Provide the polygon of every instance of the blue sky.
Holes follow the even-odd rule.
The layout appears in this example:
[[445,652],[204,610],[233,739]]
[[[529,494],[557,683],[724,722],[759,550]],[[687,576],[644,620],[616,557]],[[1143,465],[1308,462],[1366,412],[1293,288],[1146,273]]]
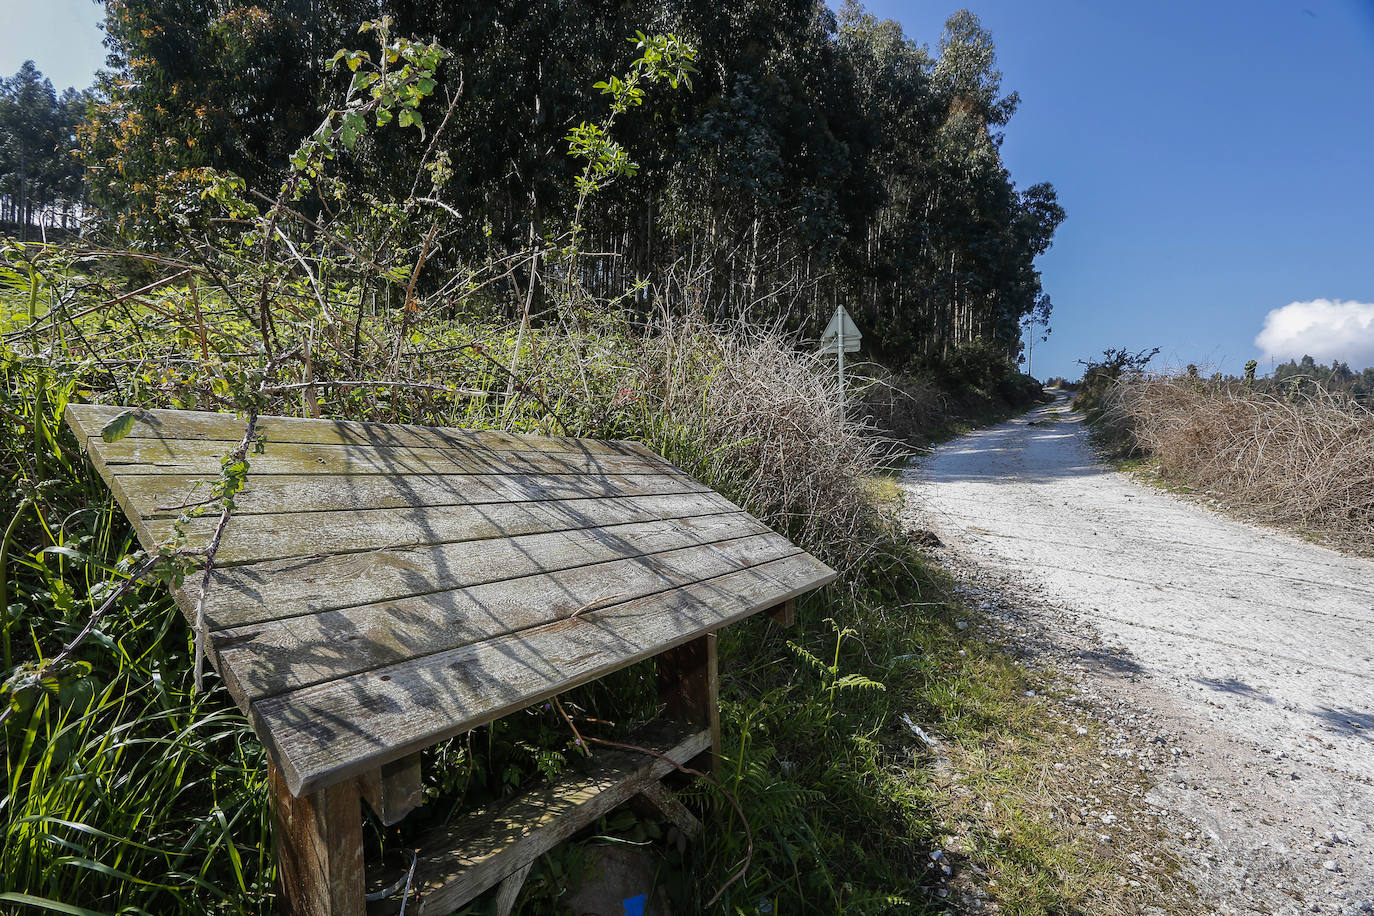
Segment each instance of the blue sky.
[[99,26],[103,20],[104,6],[88,0],[0,0],[0,76],[12,76],[26,59],[31,59],[59,91],[69,87],[81,89],[90,85],[95,71],[104,66],[105,50],[101,44],[104,35]]
[[[1261,360],[1261,370],[1305,348],[1326,350],[1319,356],[1374,364],[1374,282],[1374,0],[1094,3],[1075,0],[969,0],[996,42],[1005,88],[1020,91],[1023,105],[1008,127],[1003,155],[1019,185],[1051,180],[1069,215],[1041,264],[1046,289],[1056,305],[1050,342],[1035,348],[1034,374],[1077,376],[1076,361],[1115,346],[1162,348],[1158,364],[1196,362],[1234,373],[1250,358]],[[958,5],[877,0],[868,6],[875,15],[898,20],[915,40],[936,46],[945,16]],[[1254,342],[1271,310],[1322,299],[1344,301],[1333,320],[1319,307],[1291,309],[1273,320],[1269,355]]]
[[[1057,186],[1069,217],[1040,266],[1056,308],[1050,342],[1035,347],[1034,374],[1077,375],[1075,362],[1110,346],[1161,347],[1161,363],[1196,363],[1234,372],[1249,358],[1259,358],[1264,372],[1273,359],[1312,355],[1374,365],[1374,0],[1092,3],[1081,0],[969,0],[996,40],[1005,88],[1020,91],[1024,103],[1008,129],[1003,155],[1021,186],[1048,179]],[[31,57],[58,87],[87,85],[102,60],[99,6],[87,0],[0,0],[0,73],[10,74]],[[959,4],[873,0],[872,13],[901,21],[909,37],[935,46],[944,20]]]

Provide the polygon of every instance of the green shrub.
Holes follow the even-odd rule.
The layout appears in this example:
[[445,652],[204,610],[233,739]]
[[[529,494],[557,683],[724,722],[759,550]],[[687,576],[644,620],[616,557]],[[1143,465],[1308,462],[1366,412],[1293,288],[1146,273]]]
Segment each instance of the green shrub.
[[998,390],[999,397],[1011,407],[1025,407],[1045,399],[1044,387],[1037,379],[1023,373],[1016,372],[1001,380]]
[[928,360],[927,366],[948,387],[955,390],[972,389],[988,396],[994,396],[1000,393],[1006,380],[1016,373],[1016,368],[1004,348],[991,341],[979,339],[958,346],[942,357],[934,357]]
[[1108,348],[1099,360],[1079,361],[1085,368],[1083,376],[1079,383],[1073,405],[1075,409],[1085,412],[1092,422],[1099,419],[1112,389],[1121,379],[1137,377],[1143,373],[1145,367],[1159,351],[1158,347],[1148,350],[1143,350],[1133,353],[1125,348]]

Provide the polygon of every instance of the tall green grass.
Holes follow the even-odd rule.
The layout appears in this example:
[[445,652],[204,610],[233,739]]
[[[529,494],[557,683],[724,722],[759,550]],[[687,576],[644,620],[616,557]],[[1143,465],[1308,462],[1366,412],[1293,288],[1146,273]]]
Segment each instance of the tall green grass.
[[75,636],[107,591],[124,575],[117,563],[135,548],[129,526],[59,420],[77,385],[77,370],[54,359],[10,353],[0,369],[0,408],[5,414],[1,444],[10,542],[4,574],[9,611],[4,622],[12,678],[37,668],[45,671],[41,687],[4,696],[12,711],[5,725],[6,760],[4,795],[0,802],[2,902],[61,912],[260,912],[273,868],[265,824],[261,745],[222,691],[195,697],[190,690],[188,630],[164,588],[156,582],[134,589],[81,646],[74,664],[54,670],[46,662]]
[[[975,749],[1026,725],[1020,673],[1003,656],[958,637],[944,585],[903,545],[871,482],[885,455],[879,443],[840,410],[830,371],[777,335],[672,318],[646,327],[609,313],[574,329],[555,324],[531,330],[521,383],[539,396],[509,395],[515,326],[433,313],[407,329],[415,351],[398,375],[436,383],[428,389],[335,385],[383,357],[393,317],[357,308],[343,329],[308,311],[308,296],[279,326],[284,346],[314,339],[315,399],[297,387],[271,396],[263,410],[288,415],[516,429],[641,440],[845,572],[843,583],[801,603],[795,632],[758,618],[726,631],[722,643],[723,785],[740,802],[754,839],[749,868],[713,908],[726,913],[867,913],[944,911],[927,852],[941,841],[950,801],[932,777],[932,757],[901,720],[903,714]],[[6,780],[0,804],[0,900],[6,907],[71,913],[264,913],[273,910],[275,871],[260,744],[213,676],[204,695],[192,694],[190,630],[160,584],[145,584],[127,593],[63,671],[47,671],[41,689],[6,694]],[[60,420],[68,400],[232,410],[222,386],[255,367],[242,318],[205,290],[163,287],[151,309],[132,304],[45,324],[47,307],[78,314],[107,288],[70,273],[35,280],[16,271],[0,294],[9,330],[37,321],[40,330],[0,346],[0,468],[5,488],[0,523],[12,528],[7,561],[9,680],[44,666],[77,632],[126,571],[135,545],[128,525]],[[426,806],[397,829],[369,822],[367,841],[373,858],[403,846],[424,828],[580,764],[581,754],[558,712],[540,705],[429,750],[424,759]],[[700,911],[746,860],[746,830],[715,790],[698,783],[688,799],[710,822],[703,841],[679,849],[653,824],[608,822],[597,829],[654,842],[682,912]],[[979,853],[982,867],[1005,867],[1008,900],[1034,887],[1038,903],[1019,912],[1058,912],[1083,895],[1072,864],[1039,855],[1054,832],[1026,830]],[[615,738],[656,713],[652,664],[632,668],[565,696],[562,704],[588,729]],[[544,858],[530,879],[522,912],[558,912],[584,858],[575,843]],[[321,342],[337,335],[339,362],[331,362]]]

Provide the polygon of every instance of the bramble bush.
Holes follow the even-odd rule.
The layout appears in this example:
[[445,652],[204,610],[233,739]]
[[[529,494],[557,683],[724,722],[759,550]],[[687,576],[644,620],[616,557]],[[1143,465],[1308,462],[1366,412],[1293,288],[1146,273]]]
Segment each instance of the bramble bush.
[[[195,632],[168,597],[164,582],[204,561],[173,544],[145,553],[61,418],[70,401],[375,421],[503,428],[564,435],[638,438],[856,578],[894,541],[889,522],[868,500],[863,482],[876,466],[879,444],[841,409],[831,373],[781,334],[678,317],[665,307],[649,322],[578,287],[576,229],[441,278],[425,275],[426,257],[444,243],[452,219],[438,199],[452,167],[437,156],[424,162],[403,200],[353,199],[337,165],[371,132],[409,128],[440,132],[444,117],[420,120],[443,49],[393,36],[383,20],[366,26],[378,49],[340,52],[332,63],[354,73],[348,94],[301,145],[280,188],[263,195],[235,176],[206,170],[179,176],[195,207],[166,197],[164,217],[179,244],[159,251],[7,244],[0,265],[0,404],[5,416],[0,462],[6,489],[3,554],[7,781],[3,805],[0,900],[44,909],[166,913],[257,913],[271,909],[275,871],[259,743],[212,673],[197,691]],[[377,856],[429,825],[577,764],[577,752],[562,720],[539,707],[425,752],[427,807],[399,833],[371,825],[367,843]],[[692,49],[674,36],[632,38],[640,56],[627,76],[606,82],[614,113],[570,133],[571,152],[588,162],[579,189],[589,196],[634,169],[617,151],[609,126],[644,102],[646,87],[683,85],[691,73]],[[563,702],[577,716],[616,722],[615,735],[655,713],[643,666],[570,693]],[[760,841],[754,870],[736,890],[753,900],[789,897],[770,876],[808,856],[819,874],[832,874],[835,840],[818,835],[799,848],[783,833]],[[739,863],[707,855],[683,895],[701,905]],[[837,905],[890,880],[885,867],[828,883]],[[527,305],[518,322],[493,313],[490,303],[513,293]],[[730,783],[737,795],[769,763],[751,758]],[[561,892],[559,883],[535,877],[526,907]],[[542,285],[542,312],[530,313],[528,288]],[[321,212],[298,209],[307,192],[326,203]],[[233,486],[252,486],[252,454],[244,455],[244,478]],[[135,581],[136,563],[157,561],[146,580]],[[834,682],[815,689],[834,703]],[[743,764],[737,730],[731,759]]]

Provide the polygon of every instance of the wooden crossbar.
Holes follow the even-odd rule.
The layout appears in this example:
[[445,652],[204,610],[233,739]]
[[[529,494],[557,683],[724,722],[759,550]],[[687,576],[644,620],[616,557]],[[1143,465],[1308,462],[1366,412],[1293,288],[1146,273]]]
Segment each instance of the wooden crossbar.
[[[555,783],[473,813],[451,827],[436,830],[426,837],[419,848],[412,895],[406,913],[447,914],[520,870],[563,841],[651,786],[662,786],[658,781],[674,770],[673,762],[683,765],[711,747],[712,737],[709,729],[695,731],[661,723],[624,740],[660,754],[663,758],[625,750],[594,748],[594,764],[584,773],[569,774]],[[369,916],[399,912],[400,898],[391,898],[368,907]],[[396,873],[378,874],[373,883],[383,887],[395,883]]]

